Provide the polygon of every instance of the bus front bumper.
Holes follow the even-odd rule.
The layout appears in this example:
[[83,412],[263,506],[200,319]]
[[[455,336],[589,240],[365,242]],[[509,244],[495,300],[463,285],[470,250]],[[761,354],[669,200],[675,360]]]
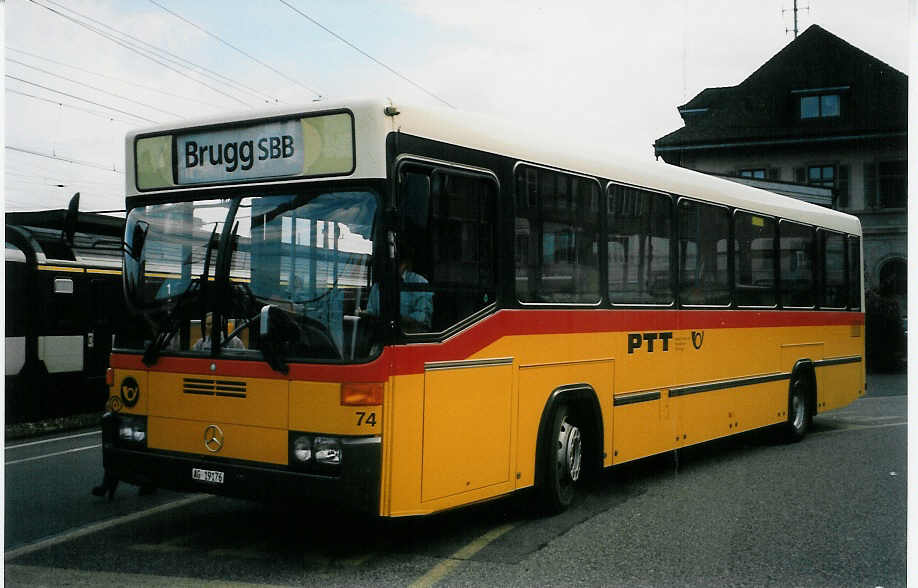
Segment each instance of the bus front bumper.
[[[230,497],[251,499],[268,502],[292,502],[321,505],[334,504],[349,510],[374,514],[379,514],[379,494],[381,470],[381,442],[368,443],[366,439],[342,440],[343,458],[339,471],[329,474],[300,472],[292,468],[232,460],[224,460],[195,455],[120,447],[103,431],[103,460],[106,476],[143,487],[154,487],[183,492],[201,492]],[[223,479],[221,481],[202,481],[192,477],[195,470],[220,473],[206,477]]]

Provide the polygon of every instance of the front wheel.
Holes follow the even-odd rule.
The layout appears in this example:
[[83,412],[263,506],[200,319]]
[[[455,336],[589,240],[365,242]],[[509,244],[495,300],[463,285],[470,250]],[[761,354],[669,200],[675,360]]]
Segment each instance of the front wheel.
[[562,405],[556,409],[552,422],[552,426],[547,432],[545,459],[545,477],[542,483],[541,496],[543,505],[548,512],[555,513],[563,511],[573,502],[577,489],[577,484],[581,477],[583,461],[583,438],[582,433],[568,406]]

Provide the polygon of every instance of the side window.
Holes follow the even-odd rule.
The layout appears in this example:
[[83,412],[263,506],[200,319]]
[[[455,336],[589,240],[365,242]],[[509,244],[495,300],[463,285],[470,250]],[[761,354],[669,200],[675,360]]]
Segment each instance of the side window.
[[776,223],[773,218],[737,210],[734,216],[734,274],[735,302],[737,306],[750,307],[774,307],[777,303],[775,248]]
[[495,264],[494,237],[496,182],[490,177],[440,168],[418,167],[407,163],[400,174],[399,201],[402,217],[402,229],[399,239],[399,303],[402,330],[407,333],[441,332],[495,302]]
[[848,305],[851,310],[858,310],[861,308],[861,290],[862,292],[861,277],[860,244],[860,237],[849,236],[847,240],[848,252],[848,262],[847,266],[848,276]]
[[32,279],[33,272],[29,271],[25,255],[19,248],[6,242],[5,281],[5,328],[7,337],[26,335],[30,308],[34,301],[30,300],[30,290],[28,280]]
[[680,300],[682,305],[728,305],[730,301],[730,285],[728,271],[728,254],[727,245],[730,221],[728,208],[682,199],[678,203],[679,229]]
[[779,225],[781,300],[782,307],[812,308],[815,304],[815,288],[814,269],[815,236],[813,227],[782,220]]
[[671,305],[674,299],[671,268],[671,242],[673,230],[673,206],[670,196],[623,186],[610,185],[607,194],[607,207],[609,223],[606,245],[608,253],[608,288],[611,302],[615,304],[642,304]]
[[516,173],[515,280],[517,297],[522,302],[598,304],[600,298],[599,269],[599,189],[596,181],[553,171],[519,166]]
[[820,306],[827,308],[841,309],[847,307],[845,255],[845,239],[842,234],[826,231],[820,231],[822,251],[822,273],[823,279]]

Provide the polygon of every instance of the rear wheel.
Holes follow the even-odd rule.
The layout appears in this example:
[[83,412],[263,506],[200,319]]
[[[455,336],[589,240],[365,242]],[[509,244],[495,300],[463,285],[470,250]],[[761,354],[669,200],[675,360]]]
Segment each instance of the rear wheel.
[[544,466],[545,476],[542,486],[542,504],[548,512],[555,513],[565,510],[574,500],[577,490],[577,485],[581,478],[583,461],[583,434],[567,404],[556,408],[552,421],[552,426],[547,432],[545,460]]
[[809,428],[812,418],[810,404],[810,399],[806,382],[797,376],[791,383],[788,401],[788,407],[787,420],[784,426],[784,436],[786,441],[791,442],[796,442],[801,440],[806,434]]

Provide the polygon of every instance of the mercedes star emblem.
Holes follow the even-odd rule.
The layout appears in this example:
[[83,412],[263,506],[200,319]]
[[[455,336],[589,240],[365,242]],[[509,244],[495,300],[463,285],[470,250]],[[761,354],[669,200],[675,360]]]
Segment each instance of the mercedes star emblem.
[[205,429],[204,438],[204,444],[208,451],[215,453],[219,451],[223,447],[224,439],[224,434],[218,425],[210,425]]

